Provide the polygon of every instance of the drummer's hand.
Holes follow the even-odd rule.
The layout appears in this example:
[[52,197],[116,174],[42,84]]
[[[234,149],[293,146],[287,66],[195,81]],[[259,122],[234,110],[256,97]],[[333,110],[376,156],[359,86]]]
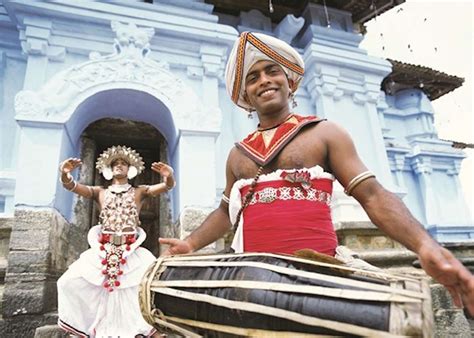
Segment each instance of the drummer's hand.
[[186,240],[182,240],[174,238],[159,238],[159,244],[169,245],[169,246],[162,254],[162,256],[165,256],[181,254],[185,254],[193,252],[193,248],[191,246]]
[[418,253],[421,265],[426,272],[438,282],[445,286],[450,293],[456,306],[462,308],[464,304],[471,316],[474,316],[474,275],[466,268],[462,264],[451,252],[437,244],[431,243],[426,243],[419,249]]

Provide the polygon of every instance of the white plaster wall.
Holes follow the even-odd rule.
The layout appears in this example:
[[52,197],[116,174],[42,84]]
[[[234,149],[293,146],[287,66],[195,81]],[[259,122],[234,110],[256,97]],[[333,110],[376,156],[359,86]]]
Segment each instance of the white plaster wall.
[[1,98],[0,109],[0,171],[5,170],[14,170],[16,167],[16,158],[18,125],[15,120],[14,98],[16,93],[22,89],[23,85],[23,80],[25,72],[25,63],[21,60],[10,58],[5,53],[5,68],[3,72],[3,76],[0,77],[2,91],[0,91]]
[[20,134],[19,155],[16,174],[17,178],[15,193],[15,200],[16,206],[52,207],[54,202],[58,176],[58,168],[59,158],[62,141],[62,127],[57,125],[44,126],[44,128],[32,127],[25,125],[21,127]]
[[180,160],[179,158],[180,168],[179,178],[180,184],[180,204],[181,208],[192,206],[210,207],[214,206],[216,189],[215,164],[215,153],[216,149],[215,142],[216,134],[206,134],[195,132],[181,131],[179,146]]

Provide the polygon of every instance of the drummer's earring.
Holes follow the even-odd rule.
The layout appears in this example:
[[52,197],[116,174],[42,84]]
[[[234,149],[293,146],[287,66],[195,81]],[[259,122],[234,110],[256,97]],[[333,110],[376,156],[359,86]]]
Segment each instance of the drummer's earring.
[[296,108],[297,106],[298,105],[296,99],[295,101],[295,96],[293,92],[291,93],[290,94],[289,99],[291,103],[292,107],[292,109]]
[[295,94],[294,94],[297,88],[297,86],[294,80],[290,79],[288,79],[288,83],[290,92],[289,96],[289,100],[291,103],[292,110],[293,109],[297,107],[297,103],[295,99]]
[[[252,108],[248,108],[246,109],[247,111],[247,115],[248,119],[253,119],[254,116],[253,115],[254,109]],[[247,94],[248,93],[244,92],[243,97],[247,104],[248,103],[250,105]]]

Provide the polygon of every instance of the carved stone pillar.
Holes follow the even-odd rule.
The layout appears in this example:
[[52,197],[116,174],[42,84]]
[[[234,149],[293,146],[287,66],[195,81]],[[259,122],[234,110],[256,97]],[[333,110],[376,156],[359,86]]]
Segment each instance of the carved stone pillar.
[[52,35],[52,28],[53,24],[51,21],[36,17],[25,17],[23,21],[25,28],[20,31],[20,39],[23,51],[28,55],[28,60],[25,78],[25,90],[31,90],[38,89],[45,81],[47,68],[49,60],[60,61],[64,61],[66,51],[63,46],[54,46],[50,44],[50,39]]
[[438,211],[441,206],[439,205],[437,200],[435,191],[433,189],[433,183],[431,177],[432,171],[431,158],[427,157],[418,156],[413,159],[411,165],[413,170],[418,177],[420,190],[422,196],[427,226],[434,225],[438,224],[439,220],[439,216]]

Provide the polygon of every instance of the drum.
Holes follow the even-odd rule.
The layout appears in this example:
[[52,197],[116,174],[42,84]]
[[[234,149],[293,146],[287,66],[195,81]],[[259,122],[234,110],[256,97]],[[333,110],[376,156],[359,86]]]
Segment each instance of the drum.
[[160,257],[148,270],[140,284],[140,308],[146,321],[162,332],[173,332],[187,337],[270,336],[302,337],[320,335],[389,337],[403,335],[431,337],[433,324],[430,291],[427,279],[361,270],[289,256],[260,253]]

